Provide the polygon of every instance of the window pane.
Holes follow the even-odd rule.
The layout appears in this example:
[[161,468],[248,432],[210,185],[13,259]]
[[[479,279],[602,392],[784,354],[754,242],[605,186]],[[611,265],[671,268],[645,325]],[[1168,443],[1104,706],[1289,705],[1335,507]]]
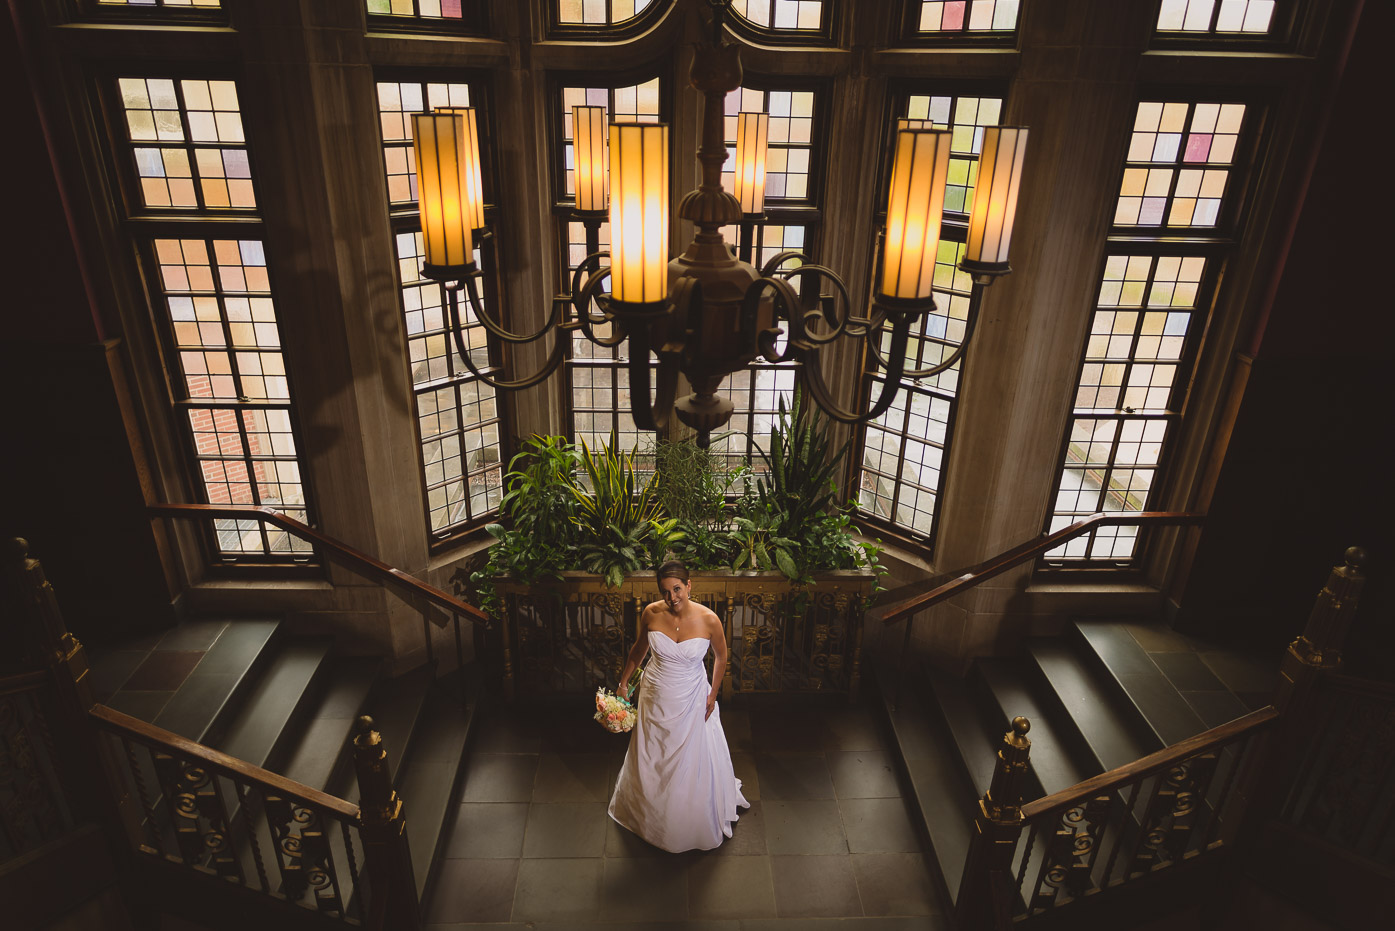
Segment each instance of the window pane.
[[257,206],[235,82],[222,80],[122,77],[117,82],[129,145],[143,207],[189,211],[218,210],[252,210]]
[[779,30],[818,30],[822,27],[823,3],[819,0],[734,0],[731,8],[734,13],[753,25]]
[[389,199],[393,205],[416,204],[417,186],[411,115],[444,106],[461,107],[471,106],[471,88],[465,83],[399,82],[377,82],[380,123]]
[[1158,32],[1176,32],[1205,35],[1220,35],[1233,34],[1264,35],[1270,31],[1276,6],[1275,0],[1210,0],[1162,0],[1157,25]]
[[920,5],[918,30],[923,33],[935,34],[977,32],[1010,32],[1015,30],[1019,11],[1020,0],[940,0],[924,0]]
[[[291,400],[262,242],[254,240],[210,239],[157,239],[152,242],[163,306],[166,311],[179,364],[183,396],[175,403],[182,408],[205,498],[211,504],[271,506],[304,523],[307,515],[291,415]],[[224,554],[286,554],[311,552],[309,544],[254,521],[216,521],[216,538]]]
[[1212,228],[1217,225],[1245,115],[1244,103],[1141,102],[1138,107],[1113,222],[1118,227]]
[[967,214],[972,204],[972,193],[976,179],[984,126],[999,125],[1003,98],[948,95],[916,95],[909,96],[904,117],[911,120],[929,120],[934,127],[951,129],[951,157],[945,197],[946,214]]
[[640,14],[650,7],[653,0],[559,0],[557,23],[565,25],[601,26],[619,24]]

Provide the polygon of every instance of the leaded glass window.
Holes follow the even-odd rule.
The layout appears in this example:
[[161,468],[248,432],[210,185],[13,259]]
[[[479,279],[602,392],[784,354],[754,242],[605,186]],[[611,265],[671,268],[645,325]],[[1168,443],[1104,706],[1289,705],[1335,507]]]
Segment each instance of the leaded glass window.
[[[935,376],[919,380],[902,377],[897,398],[885,414],[860,429],[861,456],[857,482],[859,512],[917,538],[932,539],[936,526],[937,504],[942,492],[954,418],[961,362]],[[936,256],[933,294],[936,310],[925,316],[907,344],[906,370],[930,368],[946,360],[963,342],[971,291],[971,279],[957,268],[964,249],[962,224],[971,205],[984,127],[998,124],[1004,100],[996,96],[949,94],[912,94],[906,99],[901,119],[926,122],[951,131],[951,155],[945,201],[946,218]],[[885,384],[885,377],[869,378],[870,398],[879,398]],[[889,334],[884,334],[879,351],[889,352]]]
[[1247,109],[1243,103],[1202,103],[1146,101],[1138,105],[1113,223],[1120,227],[1214,228],[1218,225]]
[[557,22],[562,25],[601,26],[621,24],[642,13],[651,6],[654,0],[558,0],[557,11]]
[[[632,417],[629,390],[628,358],[625,344],[612,348],[598,346],[579,331],[573,335],[567,369],[572,407],[572,441],[598,448],[616,433],[620,448],[628,450],[642,439]],[[561,89],[562,188],[563,202],[575,201],[572,111],[573,106],[605,106],[607,122],[622,120],[657,122],[661,112],[661,86],[658,77],[638,84],[618,87],[594,86],[568,86]],[[564,224],[566,240],[566,288],[570,288],[572,274],[586,257],[585,229],[582,223],[568,220]],[[600,223],[599,247],[602,252],[610,248],[609,222]],[[604,339],[611,334],[609,325],[598,328],[596,334]]]
[[[162,306],[171,332],[179,376],[175,402],[192,443],[201,490],[207,503],[273,507],[304,523],[308,519],[292,421],[290,393],[263,243],[257,239],[201,238],[156,238],[151,244]],[[218,550],[225,555],[285,555],[310,553],[310,544],[255,520],[218,520],[214,521]]]
[[1021,0],[924,0],[920,4],[917,32],[934,35],[964,33],[1012,32],[1016,28]]
[[[1167,441],[1180,415],[1190,345],[1197,330],[1203,288],[1208,272],[1208,259],[1202,255],[1132,254],[1122,251],[1107,256],[1079,377],[1049,529],[1054,531],[1099,511],[1139,512],[1149,509],[1157,473]],[[1101,527],[1046,554],[1047,563],[1110,564],[1127,563],[1137,555],[1138,527]]]
[[775,30],[819,30],[823,27],[824,3],[820,0],[734,0],[732,7],[734,13],[753,25]]
[[[442,107],[479,106],[465,82],[397,80],[377,82],[378,106],[388,193],[393,210],[394,241],[419,444],[428,531],[438,540],[466,528],[497,509],[501,492],[503,449],[500,402],[494,389],[474,375],[461,357],[449,329],[442,285],[421,276],[425,248],[415,212],[417,190],[410,114]],[[462,293],[459,308],[469,360],[484,374],[502,374],[489,352],[485,332]],[[491,270],[477,240],[473,261],[489,275]],[[490,306],[496,289],[484,286],[480,297]],[[498,307],[486,306],[487,312],[498,313]]]
[[1190,35],[1268,35],[1274,22],[1276,0],[1184,0],[1162,0],[1156,27],[1160,33],[1184,33]]

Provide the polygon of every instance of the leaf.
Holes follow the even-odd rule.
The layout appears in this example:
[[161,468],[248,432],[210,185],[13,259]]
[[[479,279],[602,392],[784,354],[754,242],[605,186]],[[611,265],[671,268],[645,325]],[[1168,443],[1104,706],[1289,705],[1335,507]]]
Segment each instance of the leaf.
[[790,554],[784,548],[777,548],[775,551],[775,561],[777,566],[784,575],[793,580],[798,579],[799,575],[798,568]]

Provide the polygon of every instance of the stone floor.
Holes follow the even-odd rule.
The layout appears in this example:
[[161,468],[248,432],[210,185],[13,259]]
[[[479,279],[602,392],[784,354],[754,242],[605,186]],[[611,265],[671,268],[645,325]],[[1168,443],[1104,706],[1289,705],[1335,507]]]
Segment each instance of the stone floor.
[[752,929],[847,927],[896,929],[946,926],[933,860],[908,803],[882,719],[871,704],[814,709],[755,705],[722,709],[723,723],[750,809],[743,812],[731,838],[715,851],[672,854],[654,848],[614,823],[605,810],[629,737],[609,734],[590,720],[587,700],[560,707],[485,711],[469,757],[461,796],[425,910],[428,927],[440,930],[508,922],[560,928],[647,926]]

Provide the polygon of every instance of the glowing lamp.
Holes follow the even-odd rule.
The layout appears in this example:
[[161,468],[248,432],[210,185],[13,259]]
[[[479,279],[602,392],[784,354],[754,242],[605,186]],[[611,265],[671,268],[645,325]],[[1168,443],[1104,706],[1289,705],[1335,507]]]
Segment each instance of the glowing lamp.
[[610,125],[610,172],[613,184],[610,201],[611,257],[611,288],[613,300],[631,303],[653,303],[663,301],[667,295],[669,222],[669,126],[658,123],[617,122]]
[[961,266],[972,275],[1000,275],[1009,272],[1008,254],[1020,187],[1028,130],[1022,127],[985,127],[973,203],[968,224],[966,249]]
[[944,130],[904,129],[896,133],[892,177],[888,203],[880,281],[877,287],[877,298],[897,301],[924,300],[931,296],[950,155],[950,133]]
[[[412,114],[418,184],[418,202],[425,248],[424,275],[439,280],[462,278],[472,264],[475,205],[478,200],[478,187],[470,191],[465,167],[467,156],[466,119],[458,112]],[[479,139],[475,136],[473,147],[477,167]]]
[[574,166],[574,185],[577,210],[582,212],[605,211],[608,207],[608,175],[605,153],[606,131],[605,108],[598,106],[573,106],[572,111]]
[[738,115],[738,128],[735,166],[734,195],[740,204],[743,214],[762,214],[765,196],[769,117],[766,113],[743,112]]

